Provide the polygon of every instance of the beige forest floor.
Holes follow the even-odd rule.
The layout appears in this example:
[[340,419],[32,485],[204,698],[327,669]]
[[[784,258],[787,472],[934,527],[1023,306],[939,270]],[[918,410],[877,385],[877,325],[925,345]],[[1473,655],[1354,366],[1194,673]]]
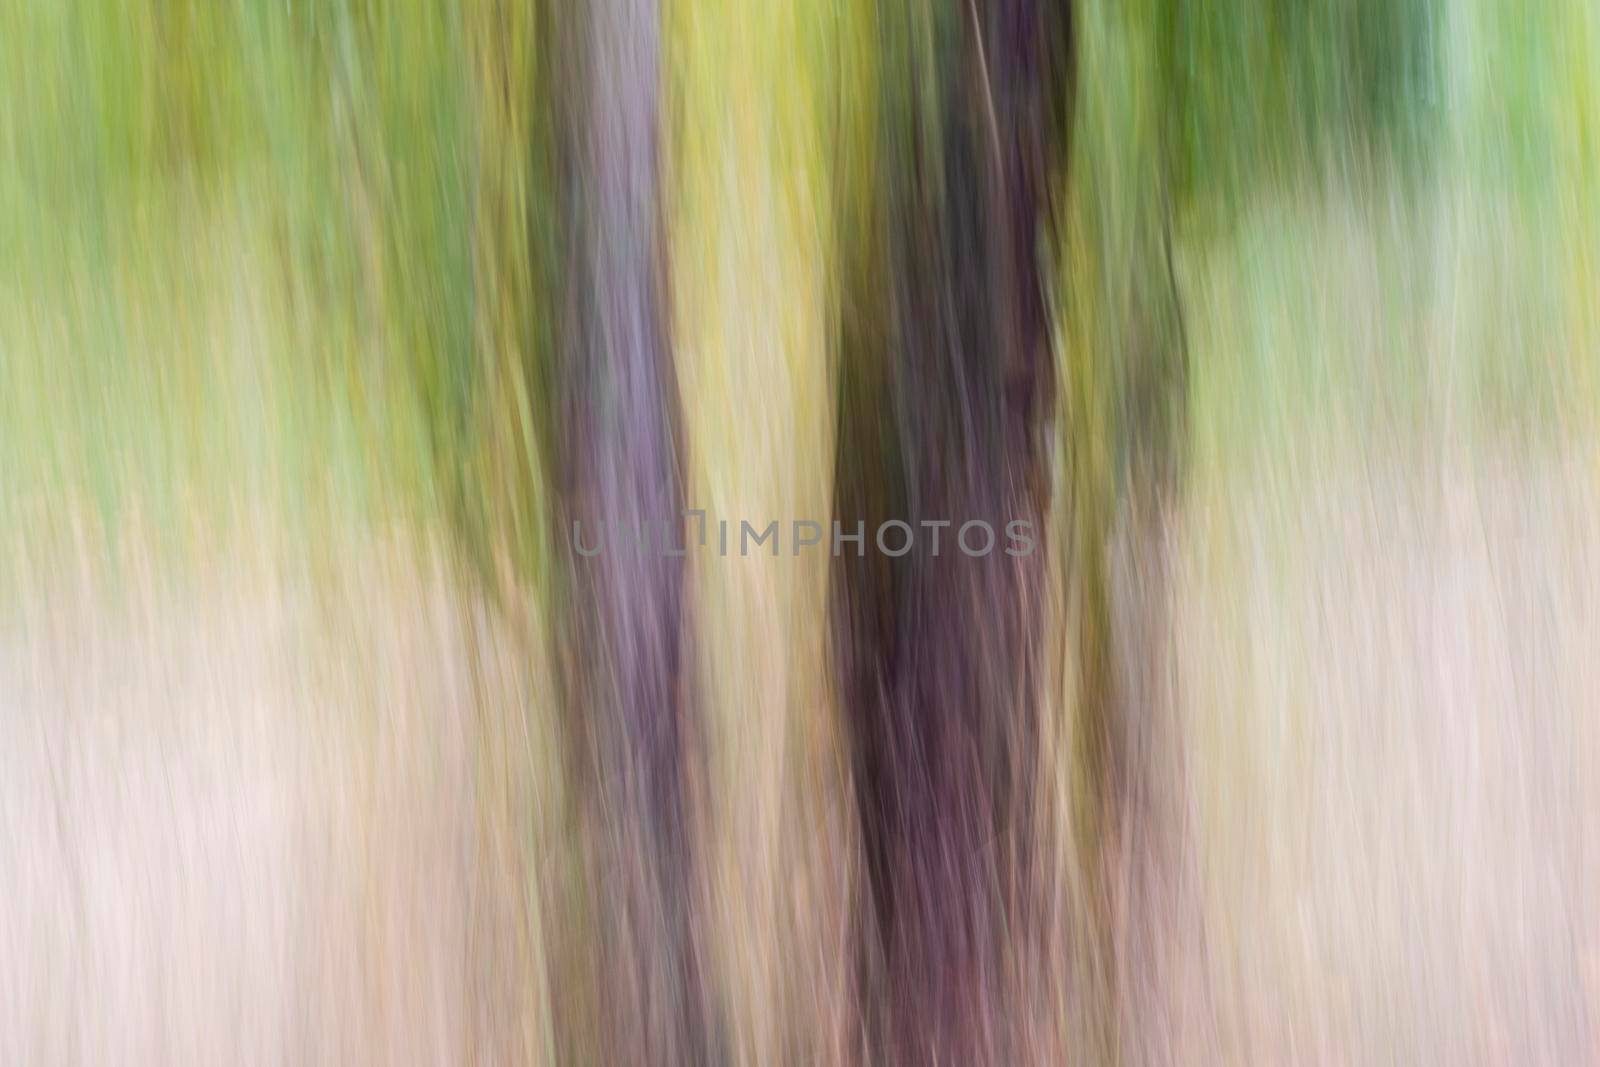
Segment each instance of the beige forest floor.
[[[1600,1054],[1600,778],[1600,481],[1592,449],[1462,465],[1377,462],[1292,479],[1292,463],[1241,484],[1191,492],[1167,536],[1170,651],[1147,692],[1157,727],[1155,804],[1177,823],[1123,903],[1122,1038],[1130,1062],[1586,1062]],[[539,821],[554,799],[536,774],[544,740],[533,715],[545,685],[512,623],[464,590],[434,553],[391,544],[347,556],[330,573],[232,560],[180,581],[126,581],[111,595],[88,567],[63,559],[28,578],[0,629],[0,985],[0,1062],[501,1062],[547,1051],[536,903]],[[1145,592],[1131,564],[1117,571],[1123,613]]]
[[[1169,578],[1164,610],[1174,623],[1164,671],[1144,688],[1155,723],[1151,814],[1165,821],[1143,865],[1123,859],[1119,909],[1121,1032],[1131,1063],[1587,1063],[1600,1058],[1600,698],[1600,466],[1593,448],[1464,464],[1371,460],[1364,464],[1280,463],[1226,488],[1192,491],[1166,538]],[[1140,601],[1138,572],[1123,564],[1117,579],[1123,614]]]
[[454,583],[436,555],[388,544],[343,559],[332,577],[233,559],[174,582],[148,575],[107,594],[86,565],[33,576],[0,631],[0,959],[0,1063],[428,1063],[528,1061],[547,1040],[534,1006],[543,1002],[532,894],[533,824],[547,804],[530,775],[533,720],[544,682],[505,622]]

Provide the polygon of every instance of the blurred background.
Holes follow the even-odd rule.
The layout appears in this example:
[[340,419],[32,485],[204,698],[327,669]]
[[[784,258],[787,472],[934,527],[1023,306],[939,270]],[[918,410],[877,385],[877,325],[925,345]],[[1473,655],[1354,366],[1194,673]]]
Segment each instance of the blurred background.
[[[213,0],[0,0],[0,1063],[1600,1063],[1600,8],[1581,0]],[[870,536],[883,521],[1034,522],[1034,554],[884,553]],[[668,557],[626,530],[704,511],[712,544]],[[715,523],[778,519],[781,551],[717,554]],[[866,545],[790,551],[792,520],[869,530]],[[578,523],[604,551],[574,552]]]

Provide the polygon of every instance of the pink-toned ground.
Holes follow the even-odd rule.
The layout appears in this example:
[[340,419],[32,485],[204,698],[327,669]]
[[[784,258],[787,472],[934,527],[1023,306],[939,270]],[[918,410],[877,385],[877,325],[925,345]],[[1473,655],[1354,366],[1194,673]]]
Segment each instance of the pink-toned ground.
[[430,1063],[527,1061],[544,1042],[530,847],[541,801],[525,708],[538,708],[542,682],[509,627],[461,589],[435,557],[386,547],[318,581],[309,572],[224,561],[180,582],[132,581],[113,594],[70,568],[31,580],[0,631],[0,1044],[0,1062],[23,1064],[130,1063]]
[[[1119,1038],[1126,1063],[1579,1063],[1600,1060],[1600,465],[1589,450],[1471,462],[1324,464],[1314,478],[1283,463],[1231,484],[1193,486],[1164,537],[1162,577],[1149,554],[1113,554],[1119,635],[1126,649],[1162,615],[1171,620],[1155,669],[1127,662],[1122,682],[1147,711],[1145,829],[1112,857]],[[430,550],[385,545],[309,569],[222,558],[176,578],[103,581],[68,556],[25,570],[0,623],[0,1055],[2,1063],[549,1062],[552,1046],[539,906],[555,805],[547,690],[530,621],[491,607]]]
[[[1360,466],[1280,462],[1225,487],[1195,487],[1167,539],[1172,640],[1153,712],[1165,743],[1156,743],[1155,862],[1123,859],[1121,1034],[1131,1063],[1583,1063],[1600,1061],[1600,687],[1600,459],[1588,448],[1561,453],[1405,464],[1376,458]],[[1119,603],[1131,603],[1138,584],[1125,560],[1119,572]]]

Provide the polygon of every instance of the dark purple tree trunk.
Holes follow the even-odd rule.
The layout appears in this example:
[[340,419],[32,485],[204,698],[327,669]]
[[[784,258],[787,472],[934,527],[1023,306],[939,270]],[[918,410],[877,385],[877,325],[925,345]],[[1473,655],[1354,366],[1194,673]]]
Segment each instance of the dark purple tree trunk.
[[[1066,86],[1065,9],[1021,0],[976,4],[960,0],[938,22],[951,69],[936,72],[938,125],[892,109],[884,133],[885,258],[889,269],[879,370],[873,372],[872,329],[846,321],[847,358],[868,364],[844,373],[838,501],[841,520],[949,520],[936,557],[926,530],[915,551],[897,560],[841,560],[835,580],[844,703],[856,737],[859,804],[887,1002],[881,1019],[868,1020],[882,1054],[897,1062],[1011,1062],[1020,1019],[1007,944],[1027,944],[1032,785],[1037,743],[1038,636],[1045,571],[1043,476],[1053,365],[1040,253],[1046,234],[1046,186],[1064,120],[1054,96]],[[973,557],[961,550],[959,530],[968,521],[984,521],[995,534],[993,551]],[[1029,557],[1007,555],[1006,524],[1029,520],[1038,545]],[[911,50],[913,68],[940,60]],[[967,544],[978,549],[986,538],[974,527]]]
[[[704,1053],[698,979],[693,954],[690,847],[684,799],[683,563],[637,540],[641,523],[653,530],[682,512],[676,385],[663,304],[665,290],[659,196],[659,14],[655,0],[594,0],[566,16],[582,24],[563,36],[581,98],[568,103],[565,150],[568,240],[567,309],[560,362],[562,518],[571,585],[568,711],[578,743],[580,808],[595,847],[581,904],[597,924],[598,1042],[605,1058],[621,1063],[700,1062]],[[584,546],[600,553],[587,559],[570,550],[574,521],[582,525]]]

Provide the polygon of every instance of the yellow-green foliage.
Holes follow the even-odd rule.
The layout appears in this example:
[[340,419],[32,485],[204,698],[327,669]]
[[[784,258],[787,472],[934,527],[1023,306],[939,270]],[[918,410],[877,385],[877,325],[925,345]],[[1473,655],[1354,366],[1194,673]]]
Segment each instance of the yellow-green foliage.
[[557,191],[554,185],[554,96],[551,16],[545,4],[502,0],[479,0],[465,7],[471,70],[473,184],[471,209],[476,387],[468,404],[475,436],[469,448],[470,498],[481,501],[482,512],[472,517],[481,543],[496,542],[543,585],[547,575],[549,550],[545,531],[550,419],[547,370],[554,341],[552,295],[558,252]]
[[783,555],[717,560],[694,573],[699,681],[708,760],[708,879],[718,905],[709,925],[719,978],[715,991],[739,1059],[774,1061],[788,1049],[809,1049],[805,1059],[833,1059],[844,1047],[842,1000],[850,959],[829,914],[845,905],[840,768],[824,660],[827,557],[791,558],[789,521],[829,515],[832,495],[835,286],[834,158],[837,75],[841,49],[854,44],[846,11],[799,0],[754,4],[736,0],[670,4],[665,40],[670,164],[667,181],[673,338],[688,447],[688,499],[716,523],[779,518]]
[[329,507],[353,516],[447,515],[477,548],[511,544],[525,564],[538,566],[541,403],[536,374],[549,337],[544,306],[551,246],[547,96],[539,81],[538,5],[399,3],[238,4],[85,0],[48,4],[7,0],[0,44],[0,354],[0,468],[4,505],[59,524],[86,503],[108,536],[132,514],[173,533],[192,523],[228,525],[259,513],[291,526]]

